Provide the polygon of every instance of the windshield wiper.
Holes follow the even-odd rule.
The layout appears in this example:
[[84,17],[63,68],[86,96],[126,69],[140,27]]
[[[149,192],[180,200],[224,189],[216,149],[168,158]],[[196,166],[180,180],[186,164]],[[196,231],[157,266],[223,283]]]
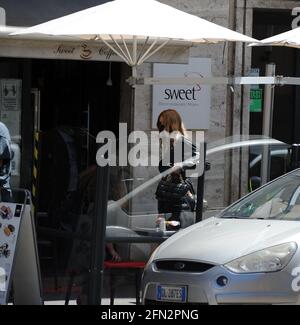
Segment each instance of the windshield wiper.
[[226,219],[246,219],[250,217],[248,216],[233,215],[235,214],[231,215],[226,215],[221,217],[221,218]]

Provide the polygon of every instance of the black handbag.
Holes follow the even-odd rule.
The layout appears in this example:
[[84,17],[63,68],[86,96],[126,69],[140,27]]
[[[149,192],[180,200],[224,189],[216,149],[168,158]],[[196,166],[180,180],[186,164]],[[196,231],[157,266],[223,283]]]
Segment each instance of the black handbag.
[[173,173],[161,179],[158,185],[156,192],[156,196],[157,200],[166,201],[173,203],[179,203],[190,202],[191,198],[190,193],[194,198],[194,190],[192,184],[188,180],[183,178],[181,174]]

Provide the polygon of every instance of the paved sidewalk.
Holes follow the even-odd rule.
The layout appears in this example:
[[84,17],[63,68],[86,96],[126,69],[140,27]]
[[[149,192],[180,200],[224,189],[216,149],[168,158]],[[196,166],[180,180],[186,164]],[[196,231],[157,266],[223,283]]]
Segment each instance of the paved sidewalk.
[[[114,305],[136,305],[135,298],[115,298],[114,303]],[[62,300],[56,300],[52,301],[45,301],[44,305],[64,305],[64,301]],[[103,298],[102,301],[102,305],[110,305],[110,299],[108,298]],[[76,300],[70,300],[69,305],[77,305],[76,302]]]

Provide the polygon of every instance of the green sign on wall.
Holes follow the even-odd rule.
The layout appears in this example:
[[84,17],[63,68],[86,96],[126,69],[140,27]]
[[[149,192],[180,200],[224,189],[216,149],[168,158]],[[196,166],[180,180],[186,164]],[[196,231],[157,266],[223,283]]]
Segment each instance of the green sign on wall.
[[262,112],[262,100],[263,90],[261,89],[251,89],[250,92],[250,112]]

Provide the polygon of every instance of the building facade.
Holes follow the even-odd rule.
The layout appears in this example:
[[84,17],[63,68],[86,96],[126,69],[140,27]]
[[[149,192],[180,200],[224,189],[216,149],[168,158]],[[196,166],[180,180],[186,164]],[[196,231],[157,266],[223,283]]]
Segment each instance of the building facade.
[[[160,1],[223,26],[233,29],[250,36],[254,34],[259,39],[278,31],[288,30],[293,24],[297,26],[297,1],[245,1],[241,0],[191,1]],[[229,136],[241,134],[246,135],[251,134],[249,106],[250,98],[250,92],[249,87],[234,86],[234,92],[226,86],[214,86],[212,90],[209,127],[205,134],[206,141],[210,143]],[[3,35],[1,42],[1,57],[26,58],[27,69],[30,69],[30,58],[45,59],[70,59],[92,61],[120,61],[116,56],[104,47],[97,49],[91,49],[82,43],[64,45],[64,42],[49,45],[49,40],[42,40],[38,42],[12,41]],[[236,199],[248,191],[248,178],[246,174],[248,155],[246,151],[235,153],[233,157],[218,158],[212,174],[208,173],[207,178],[207,199],[214,206],[224,206]],[[29,26],[91,6],[102,3],[106,1],[91,1],[85,2],[79,1],[67,2],[63,5],[56,1],[48,1],[44,6],[35,1],[27,2],[25,6],[17,1],[8,1],[2,0],[0,4],[1,8],[1,21],[8,26]],[[253,67],[253,53],[258,51],[241,43],[221,44],[192,47],[189,52],[190,57],[210,58],[212,62],[212,76],[247,76]],[[138,86],[136,92],[134,118],[134,127],[143,130],[151,130],[152,122],[152,86]],[[171,56],[174,62],[183,63],[187,56],[178,51],[170,55],[161,53],[153,58],[153,62],[170,62]],[[140,76],[152,76],[153,67],[152,63],[146,63],[139,70]],[[123,122],[130,106],[130,98],[125,95],[120,106],[126,110],[121,114]],[[22,185],[29,186],[31,174],[27,166],[20,174],[27,176]],[[279,139],[288,142],[297,142],[297,136],[292,134],[286,137],[281,134]],[[294,74],[293,67],[286,68],[282,67],[280,73],[287,75]],[[130,73],[129,69],[122,64],[122,71],[126,70],[122,79],[125,80]],[[295,50],[281,49],[282,53],[292,54],[295,61]],[[31,152],[22,152],[25,161],[30,161]],[[260,74],[263,75],[263,63],[255,63],[260,65]],[[265,26],[259,21],[264,19],[263,15],[267,16]],[[93,56],[89,53],[98,50],[98,57]],[[6,78],[5,73],[6,68],[2,69],[3,78]],[[251,119],[257,123],[257,115]],[[22,86],[26,86],[25,79]],[[279,59],[278,65],[282,64]],[[259,133],[260,129],[254,130]],[[128,87],[127,93],[131,91]],[[23,161],[22,167],[26,165]],[[22,68],[25,71],[24,64]]]
[[[148,132],[154,130],[155,118],[153,106],[155,90],[151,85],[136,85],[134,92],[126,80],[131,76],[131,69],[103,44],[71,40],[64,37],[29,37],[17,38],[9,36],[10,32],[22,27],[30,26],[108,1],[102,0],[70,0],[62,2],[58,0],[37,1],[0,0],[0,70],[1,98],[0,117],[10,128],[13,140],[20,147],[20,163],[15,171],[15,185],[36,191],[36,208],[40,214],[41,223],[48,227],[70,229],[74,224],[67,218],[59,219],[63,212],[57,201],[68,208],[68,217],[76,212],[77,206],[72,203],[74,190],[78,185],[73,179],[94,180],[95,138],[100,130],[109,130],[118,134],[118,122],[128,123],[130,130],[140,130]],[[193,59],[209,60],[211,67],[211,75],[215,77],[265,75],[266,63],[276,63],[276,74],[287,76],[299,76],[300,65],[299,50],[288,48],[253,47],[240,43],[220,43],[186,47],[166,47],[138,68],[138,77],[152,77],[159,64],[187,65]],[[258,39],[262,39],[288,30],[299,25],[300,1],[268,0],[160,0],[162,2],[220,25]],[[210,99],[206,107],[209,113],[209,123],[203,128],[192,127],[188,129],[204,131],[208,148],[214,143],[224,143],[227,138],[262,134],[263,114],[263,86],[255,87],[259,94],[257,106],[251,109],[251,87],[235,85],[213,85],[208,92]],[[210,209],[219,209],[226,206],[249,191],[249,162],[251,151],[247,148],[209,156],[207,160],[211,163],[211,170],[205,174],[205,198]],[[289,144],[300,142],[300,129],[297,124],[299,114],[300,94],[297,86],[275,87],[275,92],[272,137]],[[116,200],[120,194],[134,188],[157,173],[157,169],[144,167],[131,173],[121,175],[122,181],[118,195],[112,189],[108,195],[110,200]],[[129,209],[132,214],[155,208],[154,187],[132,199]],[[58,264],[64,268],[64,257],[73,250],[65,245]],[[139,256],[141,248],[131,246],[131,255]],[[12,99],[5,101],[5,89],[13,91]],[[202,125],[202,113],[194,118]],[[140,222],[132,218],[129,225],[133,226]],[[40,153],[41,161],[36,162],[36,150]],[[128,227],[128,220],[122,220],[123,225]],[[57,241],[50,241],[57,250]],[[120,175],[113,172],[112,176],[117,179]],[[36,136],[37,131],[41,136],[38,142]],[[90,195],[89,190],[84,190],[85,195]],[[66,201],[63,193],[69,194]]]

